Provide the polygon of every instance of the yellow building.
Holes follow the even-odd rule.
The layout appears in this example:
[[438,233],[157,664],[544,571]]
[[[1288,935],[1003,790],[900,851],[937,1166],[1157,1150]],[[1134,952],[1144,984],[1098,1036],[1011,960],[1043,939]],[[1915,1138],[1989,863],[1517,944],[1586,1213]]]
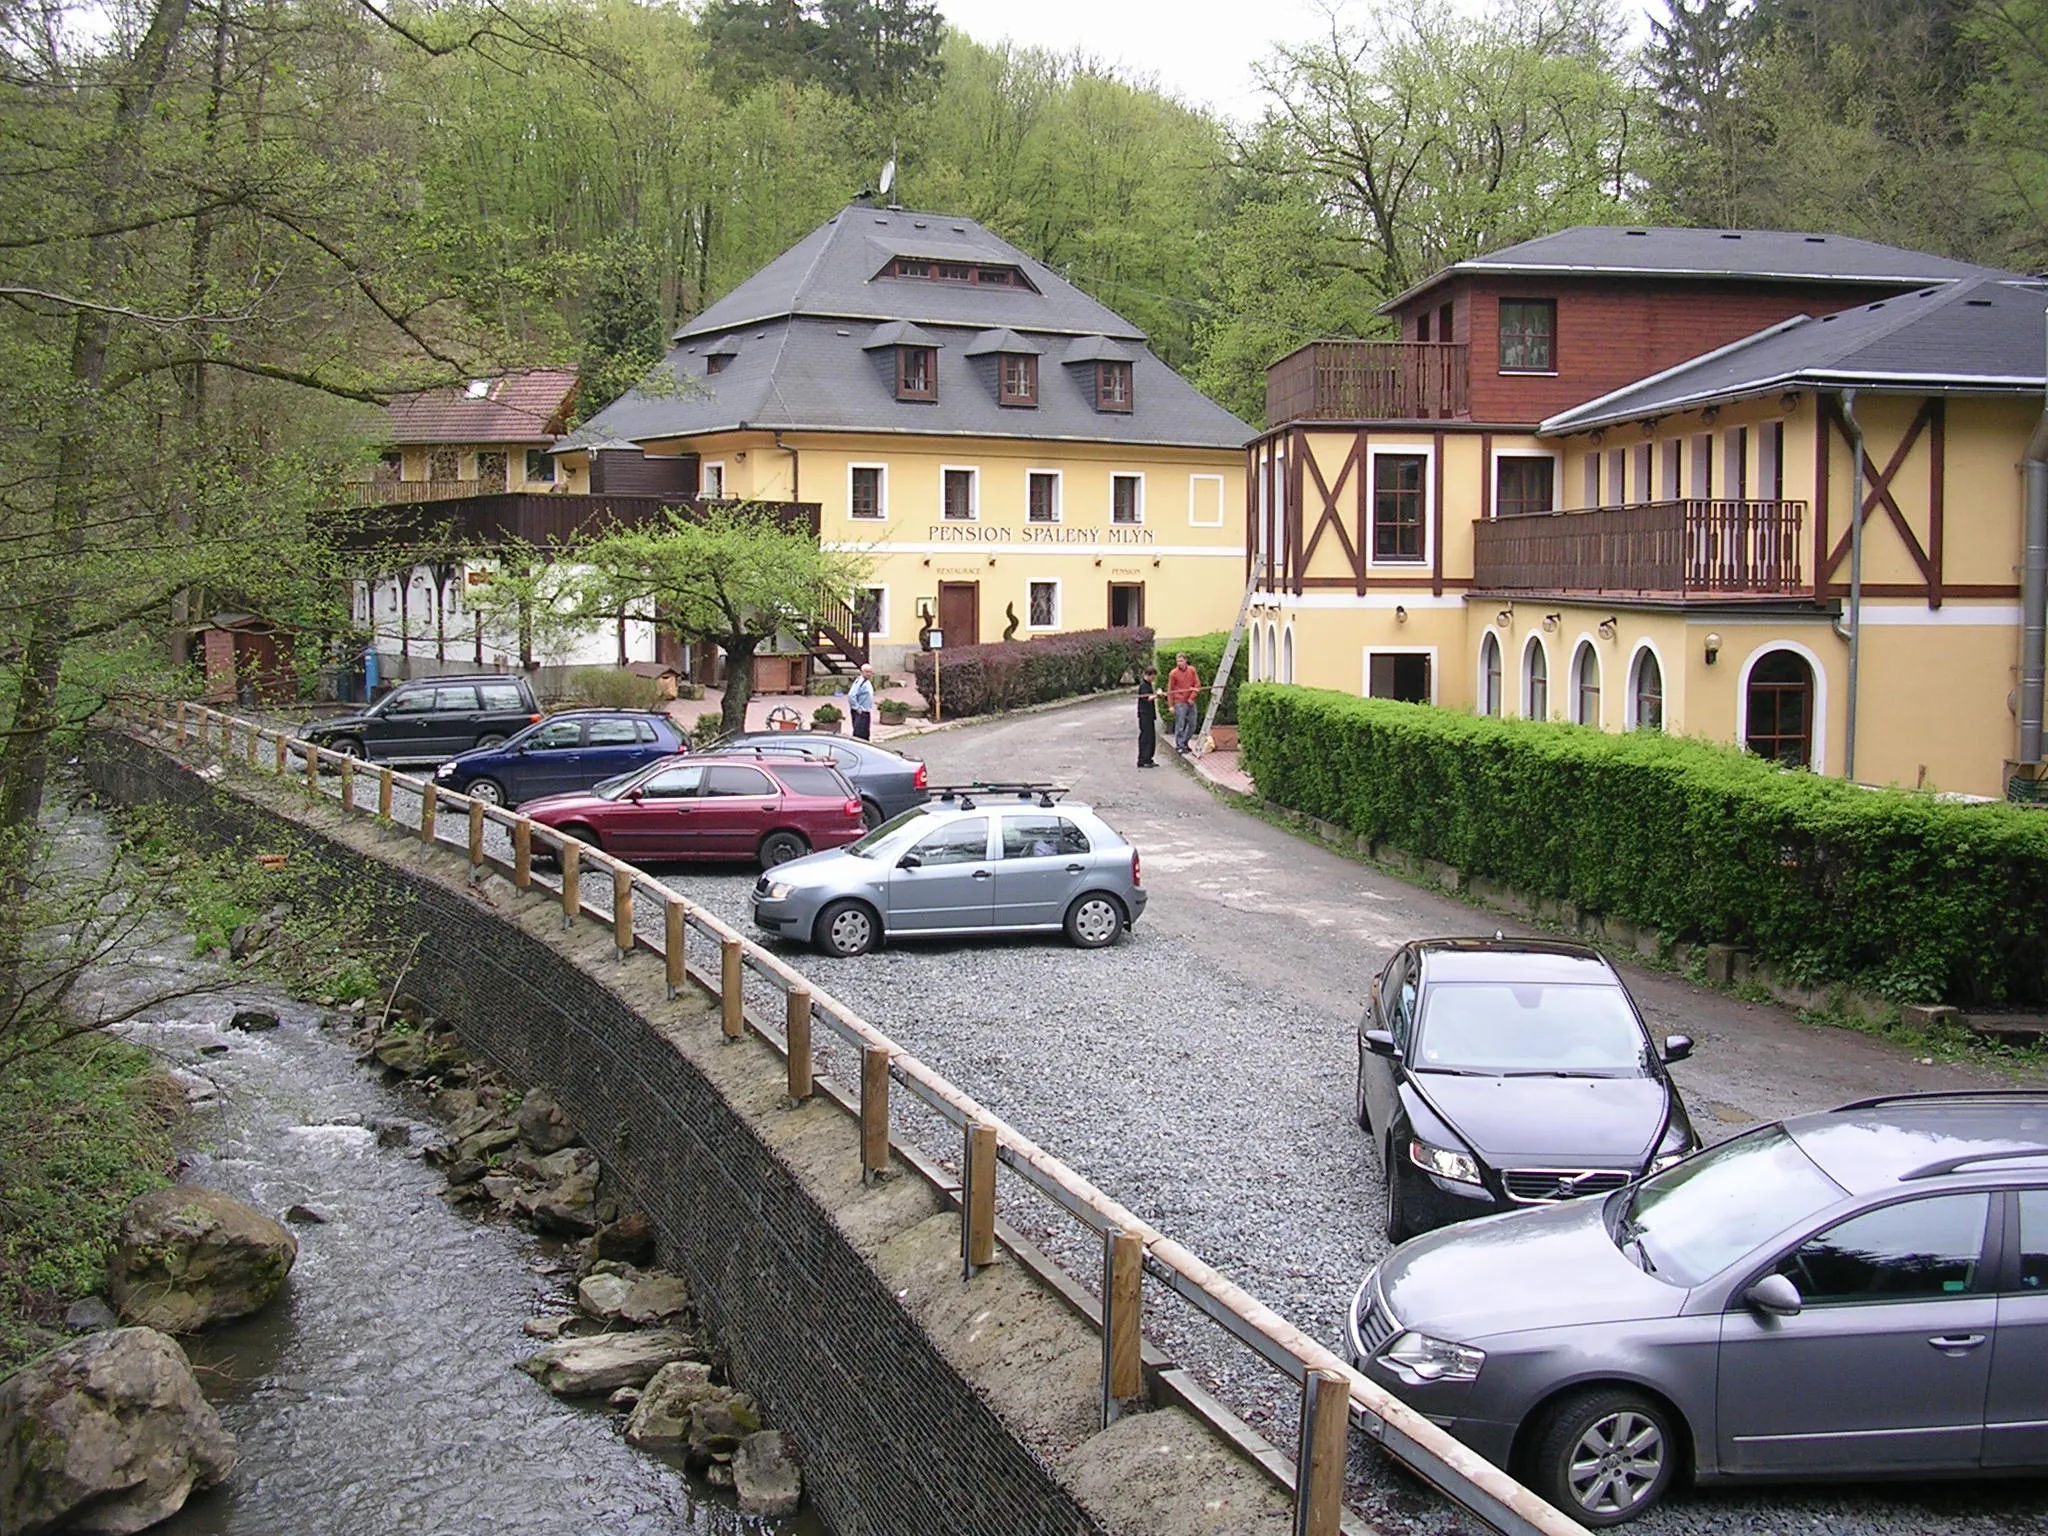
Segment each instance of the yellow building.
[[818,503],[822,541],[867,555],[872,575],[851,601],[840,659],[871,656],[883,669],[902,666],[928,622],[949,646],[1118,625],[1149,625],[1168,636],[1228,627],[1244,588],[1244,423],[1203,396],[1148,350],[1141,332],[972,220],[854,203],[680,329],[665,365],[674,387],[636,390],[599,413],[558,452],[567,490],[607,489],[606,471],[684,458],[682,480],[704,497]]
[[[1356,407],[1361,354],[1336,350],[1417,344],[1328,344],[1312,376],[1297,357],[1275,366],[1278,392],[1301,406],[1253,445],[1253,548],[1262,578],[1253,613],[1251,665],[1258,676],[1470,710],[1709,736],[1831,776],[1980,795],[2005,794],[2015,762],[2039,762],[2040,652],[2022,669],[2028,439],[2043,419],[2045,285],[1981,269],[1916,271],[1914,254],[1834,240],[1841,263],[1886,296],[1851,308],[1816,270],[1813,309],[1530,422],[1369,418]],[[1484,365],[1509,417],[1518,374],[1551,405],[1566,365],[1574,281],[1597,293],[1603,281],[1581,261],[1569,280],[1508,259],[1483,280],[1505,293],[1459,326],[1474,374]],[[1672,304],[1688,312],[1722,294],[1752,317],[1759,296],[1717,271],[1682,269],[1714,231],[1652,231],[1675,238],[1665,279]],[[1742,234],[1773,303],[1796,302],[1799,286],[1769,242],[1817,243],[1817,237]],[[1643,246],[1604,286],[1643,288]],[[2048,508],[2037,508],[2036,567],[2048,572]],[[1644,232],[1566,232],[1614,247]]]

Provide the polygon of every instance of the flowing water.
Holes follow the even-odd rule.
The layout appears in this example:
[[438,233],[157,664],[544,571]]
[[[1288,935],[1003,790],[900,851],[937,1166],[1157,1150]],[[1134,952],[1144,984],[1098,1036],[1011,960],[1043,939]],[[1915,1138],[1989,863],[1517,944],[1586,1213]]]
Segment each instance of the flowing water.
[[[166,1536],[612,1536],[822,1536],[826,1528],[807,1513],[791,1521],[756,1521],[677,1467],[625,1445],[609,1413],[556,1400],[512,1366],[541,1346],[521,1326],[562,1288],[550,1245],[517,1229],[463,1215],[441,1198],[442,1179],[402,1149],[379,1147],[375,1123],[408,1119],[419,1142],[432,1128],[420,1105],[357,1065],[340,1031],[319,1028],[323,1012],[255,982],[153,1008],[123,1032],[155,1051],[202,1102],[186,1131],[187,1180],[222,1190],[273,1216],[307,1202],[331,1215],[327,1224],[294,1226],[300,1253],[283,1296],[262,1314],[184,1340],[205,1391],[240,1444],[235,1476],[156,1529]],[[190,936],[164,932],[94,977],[94,1001],[140,1001],[180,977],[201,983],[220,970],[192,957]],[[89,863],[107,831],[90,812],[72,812],[56,835],[71,859]],[[225,1028],[237,1008],[266,1008],[283,1021],[275,1031],[249,1034]]]

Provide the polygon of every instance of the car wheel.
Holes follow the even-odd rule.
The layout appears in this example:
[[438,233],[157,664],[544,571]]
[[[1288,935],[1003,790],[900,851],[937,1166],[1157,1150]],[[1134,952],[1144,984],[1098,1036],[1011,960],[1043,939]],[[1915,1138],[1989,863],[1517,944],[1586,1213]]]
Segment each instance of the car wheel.
[[355,738],[341,737],[329,743],[319,743],[344,757],[364,759],[366,755],[363,743]]
[[759,845],[757,853],[759,865],[765,870],[803,856],[810,851],[808,843],[798,834],[784,830],[773,832],[764,837]]
[[583,824],[568,824],[555,829],[566,839],[592,847],[602,847],[600,838],[592,828]]
[[886,818],[879,805],[872,800],[862,799],[862,818],[865,829],[871,831],[880,826]]
[[1362,1131],[1371,1132],[1370,1112],[1366,1084],[1366,1054],[1362,1040],[1358,1045],[1358,1064],[1356,1082],[1354,1111],[1356,1122]]
[[1087,949],[1106,947],[1116,940],[1125,923],[1124,909],[1115,898],[1100,892],[1088,892],[1079,897],[1070,905],[1064,920],[1064,930],[1069,941],[1076,946]]
[[1533,1453],[1531,1486],[1552,1505],[1588,1526],[1602,1527],[1620,1524],[1646,1511],[1661,1498],[1673,1479],[1679,1452],[1671,1413],[1639,1392],[1626,1389],[1602,1389],[1565,1399],[1546,1414]]
[[1386,1186],[1386,1206],[1385,1231],[1389,1241],[1398,1244],[1415,1235],[1416,1228],[1412,1217],[1408,1210],[1396,1159],[1396,1149],[1391,1138],[1384,1143],[1382,1162]]
[[481,750],[493,749],[503,745],[508,738],[502,734],[492,733],[479,737],[475,744],[476,749]]
[[820,912],[814,927],[814,942],[818,948],[836,956],[850,958],[873,950],[879,934],[879,921],[873,909],[856,900],[844,899],[830,904]]
[[506,802],[506,792],[494,779],[480,778],[471,782],[463,792],[472,798],[490,805],[503,806]]

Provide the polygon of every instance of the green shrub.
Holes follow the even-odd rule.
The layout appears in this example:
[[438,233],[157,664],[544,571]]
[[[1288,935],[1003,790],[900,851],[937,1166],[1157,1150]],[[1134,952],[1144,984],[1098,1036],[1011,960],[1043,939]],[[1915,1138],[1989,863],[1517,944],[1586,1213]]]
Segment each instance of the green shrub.
[[658,681],[620,668],[586,667],[570,672],[567,685],[569,693],[585,706],[597,708],[659,710],[667,703]]
[[2048,1002],[2048,817],[2007,806],[1957,803],[1923,793],[1869,790],[1779,767],[1733,748],[1643,732],[1609,736],[1588,728],[1470,716],[1425,706],[1264,684],[1244,689],[1240,727],[1245,764],[1265,797],[1379,842],[1542,896],[1678,937],[1737,944],[1811,982],[1852,981],[1899,1001]]
[[[1227,632],[1215,632],[1183,639],[1159,642],[1155,654],[1161,692],[1160,712],[1162,720],[1171,721],[1171,709],[1164,698],[1166,679],[1178,654],[1184,651],[1199,673],[1205,688],[1214,683],[1229,636]],[[1223,691],[1214,724],[1237,725],[1238,690],[1248,679],[1249,637],[1241,637],[1229,679]],[[1205,693],[1196,698],[1198,723],[1206,713],[1209,696]]]
[[933,698],[933,656],[938,656],[942,708],[949,717],[987,713],[1113,689],[1130,680],[1153,653],[1154,637],[1150,628],[1134,627],[1071,632],[1020,642],[1000,642],[919,653],[912,657],[917,687],[928,702]]
[[814,727],[820,728],[835,726],[845,717],[840,709],[832,703],[827,702],[820,705],[813,711],[811,722]]

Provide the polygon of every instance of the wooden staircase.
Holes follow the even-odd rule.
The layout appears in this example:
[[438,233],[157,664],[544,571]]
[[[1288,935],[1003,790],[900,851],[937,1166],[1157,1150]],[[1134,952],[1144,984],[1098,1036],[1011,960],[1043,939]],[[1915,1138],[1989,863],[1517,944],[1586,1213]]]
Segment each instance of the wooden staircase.
[[829,593],[823,600],[813,631],[806,639],[806,647],[812,657],[831,675],[849,677],[858,673],[860,666],[870,660],[870,628],[864,616],[840,597]]

